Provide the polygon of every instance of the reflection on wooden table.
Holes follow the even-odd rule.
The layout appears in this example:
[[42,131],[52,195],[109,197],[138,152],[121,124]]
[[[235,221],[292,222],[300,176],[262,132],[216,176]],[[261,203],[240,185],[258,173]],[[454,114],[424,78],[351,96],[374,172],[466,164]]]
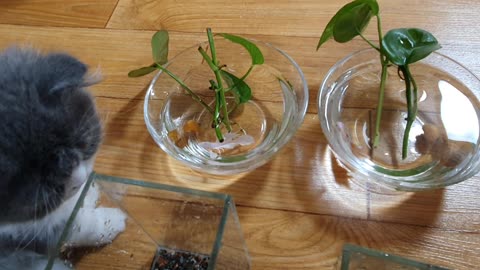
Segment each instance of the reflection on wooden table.
[[[100,173],[230,194],[234,197],[246,240],[253,262],[253,269],[333,269],[344,243],[348,242],[389,252],[413,259],[454,269],[476,269],[480,263],[480,183],[478,177],[444,189],[418,193],[378,194],[370,192],[352,182],[344,169],[340,167],[329,150],[321,130],[317,114],[316,99],[320,83],[330,66],[350,52],[367,46],[360,40],[344,46],[329,42],[319,52],[315,51],[319,36],[330,17],[347,1],[309,0],[208,1],[192,0],[113,0],[103,1],[83,0],[57,1],[35,0],[3,0],[0,6],[0,46],[4,47],[17,43],[26,43],[45,50],[62,50],[77,56],[91,66],[102,70],[104,81],[92,89],[99,109],[103,116],[105,127],[104,143],[98,155],[95,169]],[[143,99],[150,76],[133,80],[127,77],[127,72],[151,60],[150,38],[156,29],[170,30],[171,55],[204,40],[204,29],[208,26],[219,32],[227,32],[244,35],[270,43],[284,50],[299,64],[306,76],[310,92],[309,108],[303,124],[293,139],[272,161],[250,173],[229,177],[206,176],[196,173],[169,157],[157,147],[146,130],[143,118]],[[480,45],[478,17],[480,2],[474,0],[420,1],[384,1],[379,1],[385,30],[395,27],[420,27],[432,32],[443,46],[442,53],[455,59],[478,75],[480,71]],[[367,32],[367,36],[375,40],[374,32]]]

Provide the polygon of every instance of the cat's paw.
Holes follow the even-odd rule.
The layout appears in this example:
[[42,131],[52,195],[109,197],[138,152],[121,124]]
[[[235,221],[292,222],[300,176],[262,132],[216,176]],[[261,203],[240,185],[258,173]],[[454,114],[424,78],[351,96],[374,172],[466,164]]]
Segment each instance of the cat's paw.
[[103,217],[103,222],[101,231],[103,232],[99,234],[100,238],[100,242],[99,240],[100,245],[105,244],[111,243],[116,236],[120,233],[124,231],[126,227],[126,220],[127,216],[124,212],[117,208],[98,208],[94,210],[96,210],[99,216]]
[[117,208],[98,208],[92,209],[86,208],[82,208],[77,215],[75,222],[75,224],[71,230],[69,239],[67,243],[68,246],[99,246],[108,244],[112,242],[118,234],[124,231],[126,227],[126,214]]

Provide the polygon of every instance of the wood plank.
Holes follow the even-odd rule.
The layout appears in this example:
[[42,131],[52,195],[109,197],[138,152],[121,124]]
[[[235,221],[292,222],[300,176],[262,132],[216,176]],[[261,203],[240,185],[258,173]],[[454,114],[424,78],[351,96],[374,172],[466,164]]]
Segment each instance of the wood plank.
[[[33,0],[18,1],[6,0],[0,5],[0,48],[15,43],[26,43],[44,50],[61,50],[74,54],[94,68],[101,67],[106,80],[92,88],[106,126],[104,143],[98,155],[96,170],[102,173],[232,194],[237,202],[240,219],[253,260],[255,269],[333,269],[345,241],[456,269],[476,269],[480,263],[480,208],[478,202],[478,176],[457,185],[441,190],[411,194],[380,194],[369,192],[352,181],[347,173],[335,160],[320,129],[316,112],[316,99],[320,83],[332,64],[350,52],[367,46],[359,40],[345,46],[329,43],[317,53],[315,47],[323,26],[342,3],[323,0],[236,1],[164,0],[121,0],[108,26],[113,29],[64,28],[16,26],[17,24],[103,28],[114,6],[114,0],[99,2],[84,0],[61,1]],[[142,110],[144,91],[150,78],[130,79],[125,75],[128,71],[151,61],[149,42],[154,29],[164,28],[171,31],[172,56],[206,38],[201,33],[206,26],[212,26],[214,30],[243,34],[254,34],[249,37],[269,42],[283,49],[297,61],[305,73],[310,88],[310,107],[304,123],[294,139],[271,161],[254,172],[232,177],[215,177],[194,172],[166,155],[153,141],[144,126]],[[480,62],[476,59],[480,52],[477,19],[480,2],[469,0],[450,1],[442,5],[432,0],[405,3],[381,0],[385,28],[411,26],[426,28],[439,37],[443,46],[442,52],[461,62],[475,73],[480,75]],[[153,31],[120,30],[125,28],[148,29]],[[367,36],[375,40],[376,35],[369,31]],[[112,251],[108,256],[120,256]],[[134,238],[140,242],[146,239]]]
[[[336,164],[326,146],[316,115],[308,115],[307,119],[296,137],[272,161],[250,173],[232,176],[216,176],[203,174],[193,171],[164,153],[155,143],[147,132],[144,124],[142,110],[143,100],[124,101],[107,98],[97,98],[98,107],[104,111],[105,127],[105,137],[103,145],[97,157],[96,170],[101,173],[194,188],[232,194],[239,205],[245,205],[266,208],[285,209],[306,212],[311,212],[360,218],[365,219],[367,215],[367,200],[366,193],[355,186],[344,185],[335,181],[335,177],[341,179],[345,177],[345,172]],[[112,112],[107,108],[117,108],[120,112]]]
[[[125,29],[165,29],[173,31],[194,32],[203,32],[206,27],[212,27],[215,31],[242,34],[319,37],[325,26],[336,11],[349,1],[309,0],[256,0],[234,1],[212,0],[208,1],[196,0],[161,0],[157,1],[143,0],[120,0],[118,6],[108,24],[108,28]],[[411,1],[407,4],[397,1],[379,0],[384,32],[391,28],[408,27],[414,27],[423,28],[435,34],[441,40],[479,40],[475,34],[478,30],[476,11],[480,9],[480,2],[473,0],[450,1],[444,4],[440,4],[434,0],[421,1],[417,0]],[[374,23],[369,32],[371,37],[376,37]]]
[[368,192],[363,184],[352,180],[346,171],[337,162],[328,148],[326,140],[321,131],[317,115],[308,113],[303,124],[293,139],[272,161],[248,174],[229,177],[218,177],[200,174],[189,169],[179,162],[167,156],[153,141],[145,128],[142,111],[143,99],[128,100],[107,98],[97,98],[97,103],[104,116],[105,126],[105,140],[97,159],[96,170],[102,173],[165,183],[206,190],[212,190],[232,194],[239,205],[262,208],[279,209],[330,215],[417,225],[474,232],[480,232],[480,208],[477,201],[479,189],[477,182],[480,177],[476,176],[464,182],[441,190],[417,193],[405,193],[397,194]]
[[286,212],[238,207],[240,219],[248,247],[253,260],[253,269],[273,270],[280,269],[322,269],[329,270],[334,269],[344,243],[352,243],[427,263],[435,264],[452,269],[477,269],[480,264],[480,233],[467,233],[455,231],[368,221],[363,221],[334,217],[319,216],[308,214]]
[[[14,44],[28,44],[46,51],[57,50],[69,52],[88,64],[94,69],[98,67],[104,75],[104,79],[102,83],[93,87],[94,95],[108,97],[133,98],[148,86],[151,76],[132,79],[125,75],[131,70],[143,66],[151,62],[151,54],[150,41],[153,31],[111,30],[63,28],[37,27],[0,25],[0,33],[3,37],[0,41],[0,47],[10,46]],[[298,63],[306,77],[309,90],[309,103],[308,112],[317,113],[317,94],[321,82],[331,66],[343,57],[352,52],[365,47],[362,42],[356,41],[349,45],[329,43],[322,49],[315,52],[316,38],[292,38],[275,36],[248,36],[269,43],[282,49]],[[442,52],[454,58],[476,74],[480,74],[480,62],[476,60],[475,55],[480,55],[480,42],[469,44],[459,42],[454,44],[444,44]],[[171,57],[199,42],[207,40],[203,34],[171,32],[170,53]]]
[[369,219],[374,220],[388,221],[397,223],[422,225],[432,227],[448,228],[461,230],[467,232],[480,232],[480,205],[477,200],[480,189],[478,182],[480,178],[478,175],[472,178],[454,186],[438,190],[413,193],[377,193],[373,192],[369,194]]
[[101,1],[91,0],[72,0],[68,1],[54,0],[2,0],[0,7],[0,24],[7,24],[49,26],[66,26],[81,27],[104,28],[112,13],[118,0],[105,0]]
[[[337,269],[342,248],[345,243],[350,243],[419,261],[459,270],[477,269],[480,262],[480,234],[407,225],[403,225],[371,221],[363,221],[346,218],[254,208],[239,206],[237,209],[243,233],[252,261],[252,269],[272,270],[281,269],[326,270]],[[119,235],[111,244],[97,250],[88,250],[88,254],[75,264],[76,269],[119,269],[118,265],[124,265],[125,269],[146,269],[152,260],[155,244],[148,235],[144,234],[145,227],[139,227],[138,220],[128,219],[127,230]],[[157,225],[158,229],[167,231],[170,238],[176,229],[171,226],[172,219],[162,219],[160,214],[148,220]],[[137,205],[146,209],[152,207],[150,199],[150,205]],[[205,235],[196,233],[192,236],[202,237]],[[80,254],[73,253],[73,259]]]
[[[134,178],[147,179],[228,192],[234,194],[242,205],[249,205],[270,208],[278,207],[282,209],[367,218],[366,193],[357,192],[352,185],[345,187],[348,183],[346,172],[338,165],[327,147],[319,126],[317,116],[313,114],[306,115],[305,122],[297,135],[279,155],[276,159],[257,170],[255,175],[251,174],[237,180],[208,180],[211,184],[204,184],[204,176],[195,175],[178,162],[167,157],[154,143],[147,132],[143,120],[142,109],[144,90],[150,78],[130,79],[126,76],[127,71],[150,61],[149,40],[153,32],[85,29],[11,26],[0,25],[0,46],[4,47],[15,42],[26,42],[45,50],[62,50],[72,53],[93,67],[101,66],[106,80],[93,88],[94,94],[99,97],[100,110],[109,113],[108,131],[104,146],[100,153],[97,168],[100,172]],[[434,206],[427,209],[428,215],[423,215],[426,220],[418,219],[409,210],[402,213],[391,212],[384,215],[377,211],[377,203],[383,209],[392,203],[372,200],[372,218],[406,222],[416,224],[428,224],[445,228],[450,225],[467,230],[478,230],[478,220],[472,223],[469,215],[458,210],[467,209],[472,212],[473,217],[479,213],[475,199],[475,190],[466,182],[447,189],[449,198],[456,198],[456,194],[467,194],[464,200],[456,200],[443,209],[435,205],[439,203],[438,196],[434,193],[425,196]],[[316,112],[315,99],[320,79],[332,63],[348,50],[341,46],[317,53],[307,51],[316,40],[309,38],[299,38],[294,41],[302,50],[295,50],[289,39],[280,37],[266,37],[267,40],[289,51],[302,66],[309,82],[311,99],[309,111]],[[177,44],[172,54],[202,39],[204,35],[192,34],[172,33],[172,44]],[[480,46],[476,48],[458,44],[450,47],[471,66],[480,71],[480,64],[471,56],[461,51],[480,51]],[[136,51],[137,43],[129,42],[134,39],[144,46]],[[422,208],[422,199],[413,205],[417,208]],[[254,186],[256,193],[248,194]],[[435,212],[443,211],[440,215]]]

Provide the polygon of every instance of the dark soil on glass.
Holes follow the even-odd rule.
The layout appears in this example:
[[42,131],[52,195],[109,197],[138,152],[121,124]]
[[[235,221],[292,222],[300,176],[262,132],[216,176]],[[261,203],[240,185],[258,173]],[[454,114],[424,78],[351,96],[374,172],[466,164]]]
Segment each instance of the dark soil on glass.
[[177,250],[165,249],[158,249],[156,255],[152,264],[152,270],[207,270],[210,258],[206,255]]

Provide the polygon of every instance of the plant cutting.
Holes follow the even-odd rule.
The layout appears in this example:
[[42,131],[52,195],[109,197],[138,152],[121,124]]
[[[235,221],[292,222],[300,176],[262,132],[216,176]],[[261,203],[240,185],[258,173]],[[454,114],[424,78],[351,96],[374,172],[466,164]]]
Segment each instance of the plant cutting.
[[[359,36],[364,40],[379,53],[379,59],[382,68],[381,75],[381,82],[379,88],[378,101],[374,135],[373,141],[371,143],[373,147],[377,147],[379,142],[380,134],[380,124],[384,99],[385,88],[387,81],[387,68],[391,65],[396,65],[398,69],[398,74],[405,84],[408,113],[406,119],[406,126],[403,137],[402,156],[404,160],[407,156],[408,140],[410,131],[418,110],[418,88],[415,79],[410,70],[410,65],[426,57],[435,51],[441,48],[436,38],[430,33],[424,30],[416,28],[405,28],[393,29],[389,31],[383,37],[379,10],[379,6],[376,0],[355,0],[340,9],[329,22],[324,30],[317,46],[317,50],[327,41],[332,38],[339,43],[346,43]],[[363,34],[373,16],[376,17],[379,44],[375,45],[372,41],[368,40]]]
[[[436,38],[429,32],[416,28],[397,28],[383,34],[378,2],[374,0],[356,0],[345,5],[330,19],[319,40],[317,50],[331,38],[340,43],[346,43],[357,37],[366,42],[370,48],[355,52],[338,61],[328,72],[322,82],[318,97],[318,113],[322,129],[339,164],[346,168],[354,179],[365,183],[374,182],[388,188],[412,191],[444,187],[467,179],[480,170],[479,141],[480,137],[479,94],[480,82],[477,77],[459,63],[437,52],[440,46]],[[369,23],[375,16],[378,42],[364,34]]]
[[168,50],[169,36],[166,31],[159,31],[154,34],[151,41],[153,60],[153,64],[129,72],[129,77],[140,77],[156,71],[147,89],[144,104],[144,117],[147,128],[154,141],[169,155],[197,171],[226,175],[249,171],[269,161],[290,139],[303,121],[308,103],[308,88],[303,74],[298,66],[289,56],[279,49],[267,43],[226,33],[214,33],[208,28],[205,41],[186,49],[170,59]]
[[[168,62],[169,40],[168,32],[164,30],[159,31],[154,34],[151,41],[152,53],[154,64],[131,71],[128,75],[130,77],[138,77],[146,75],[156,70],[160,70],[176,81],[194,101],[198,102],[212,117],[211,127],[215,130],[216,137],[221,144],[225,141],[225,135],[222,131],[223,125],[228,133],[232,132],[232,123],[228,116],[238,108],[238,106],[247,102],[251,99],[252,94],[251,89],[245,80],[256,66],[264,63],[264,58],[261,51],[255,44],[244,38],[230,34],[222,33],[217,35],[242,46],[248,51],[251,58],[251,66],[244,75],[240,78],[225,70],[227,63],[221,63],[217,57],[217,53],[213,34],[210,28],[207,28],[208,48],[198,47],[198,51],[204,60],[208,65],[214,74],[215,79],[209,79],[210,88],[214,93],[214,99],[213,106],[209,105],[186,84],[183,80],[173,73],[164,65]],[[183,127],[185,134],[194,134],[199,132],[199,126],[195,121],[189,121]],[[185,146],[186,142],[179,137],[178,132],[172,132],[168,135],[176,141],[178,146]],[[233,106],[229,106],[226,96],[228,95],[232,96]],[[210,55],[207,52],[209,47]]]

